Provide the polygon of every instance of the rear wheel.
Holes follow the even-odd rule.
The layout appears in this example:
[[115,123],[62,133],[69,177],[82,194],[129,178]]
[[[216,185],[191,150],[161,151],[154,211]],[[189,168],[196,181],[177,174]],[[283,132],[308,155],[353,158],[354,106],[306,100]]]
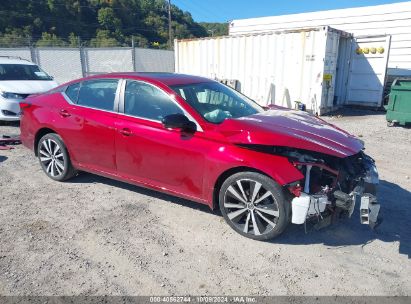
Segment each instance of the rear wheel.
[[219,193],[219,203],[220,209],[227,223],[237,232],[246,237],[258,240],[266,240],[274,238],[283,232],[289,222],[289,205],[285,199],[281,187],[272,179],[262,174],[254,172],[240,172],[229,177],[223,184]]
[[72,165],[65,145],[63,141],[60,136],[54,133],[50,133],[43,136],[39,141],[37,148],[37,153],[40,164],[43,170],[47,176],[54,180],[59,181],[64,181],[74,176],[76,172]]

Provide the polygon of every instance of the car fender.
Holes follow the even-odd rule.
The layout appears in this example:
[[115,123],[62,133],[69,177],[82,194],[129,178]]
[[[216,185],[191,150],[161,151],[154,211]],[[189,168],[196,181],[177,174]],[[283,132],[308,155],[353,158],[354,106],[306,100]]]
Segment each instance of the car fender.
[[251,171],[258,171],[270,177],[281,186],[300,180],[304,178],[303,174],[285,157],[271,154],[258,152],[236,146],[226,145],[222,145],[210,151],[207,155],[204,177],[204,189],[205,199],[211,208],[213,205],[213,196],[214,190],[218,183],[220,177],[227,172],[232,171],[236,172],[241,171],[246,171],[247,167]]

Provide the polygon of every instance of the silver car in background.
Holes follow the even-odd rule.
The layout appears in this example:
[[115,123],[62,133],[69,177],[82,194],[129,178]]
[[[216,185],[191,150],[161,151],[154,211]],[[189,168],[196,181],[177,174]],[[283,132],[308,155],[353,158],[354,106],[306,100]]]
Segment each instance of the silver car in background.
[[18,121],[20,118],[20,113],[19,102],[23,100],[29,95],[41,93],[45,92],[57,86],[57,84],[50,75],[45,72],[37,65],[27,60],[18,57],[0,56],[0,121]]

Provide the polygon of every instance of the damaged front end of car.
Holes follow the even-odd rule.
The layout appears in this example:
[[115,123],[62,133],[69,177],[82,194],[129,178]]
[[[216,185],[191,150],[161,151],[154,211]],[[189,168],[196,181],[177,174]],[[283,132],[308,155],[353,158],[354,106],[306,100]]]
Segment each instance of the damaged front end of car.
[[331,223],[332,219],[338,217],[345,215],[351,217],[357,205],[360,209],[360,220],[362,224],[367,224],[372,228],[376,227],[378,223],[378,217],[380,206],[377,201],[376,192],[379,179],[377,170],[373,159],[361,151],[354,155],[344,158],[340,158],[319,153],[308,151],[284,148],[279,148],[277,153],[286,156],[294,166],[302,172],[305,178],[301,181],[287,186],[289,190],[294,196],[291,202],[292,212],[292,223],[299,224],[304,224],[308,220],[314,218],[318,220],[316,227],[320,228]]
[[249,148],[263,152],[284,156],[304,175],[304,179],[292,183],[285,186],[290,194],[292,217],[291,222],[295,224],[305,224],[314,220],[315,228],[319,229],[329,225],[336,219],[346,216],[351,217],[356,207],[360,207],[360,220],[362,224],[368,224],[371,228],[375,228],[379,222],[378,218],[380,207],[377,200],[376,192],[379,179],[374,160],[362,151],[350,156],[342,158],[313,151],[284,147],[270,147],[257,145]]

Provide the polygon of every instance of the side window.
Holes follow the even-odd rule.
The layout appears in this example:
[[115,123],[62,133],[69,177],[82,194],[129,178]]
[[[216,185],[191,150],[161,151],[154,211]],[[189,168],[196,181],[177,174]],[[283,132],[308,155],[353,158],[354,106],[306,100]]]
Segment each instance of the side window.
[[145,83],[134,81],[127,81],[126,86],[124,100],[124,113],[130,115],[148,119],[161,121],[163,117],[172,114],[183,113],[183,111],[163,92],[159,89],[151,85]]
[[196,94],[197,98],[200,103],[204,103],[218,105],[220,104],[231,105],[233,98],[222,92],[211,91],[211,90],[206,89],[203,91],[197,91]]
[[76,83],[67,87],[67,88],[65,92],[66,94],[73,103],[77,103],[77,99],[80,86],[80,83]]
[[83,82],[80,88],[78,96],[78,100],[77,104],[93,108],[111,111],[113,111],[114,107],[114,103],[116,91],[117,90],[118,80],[104,79],[98,80],[92,80]]

